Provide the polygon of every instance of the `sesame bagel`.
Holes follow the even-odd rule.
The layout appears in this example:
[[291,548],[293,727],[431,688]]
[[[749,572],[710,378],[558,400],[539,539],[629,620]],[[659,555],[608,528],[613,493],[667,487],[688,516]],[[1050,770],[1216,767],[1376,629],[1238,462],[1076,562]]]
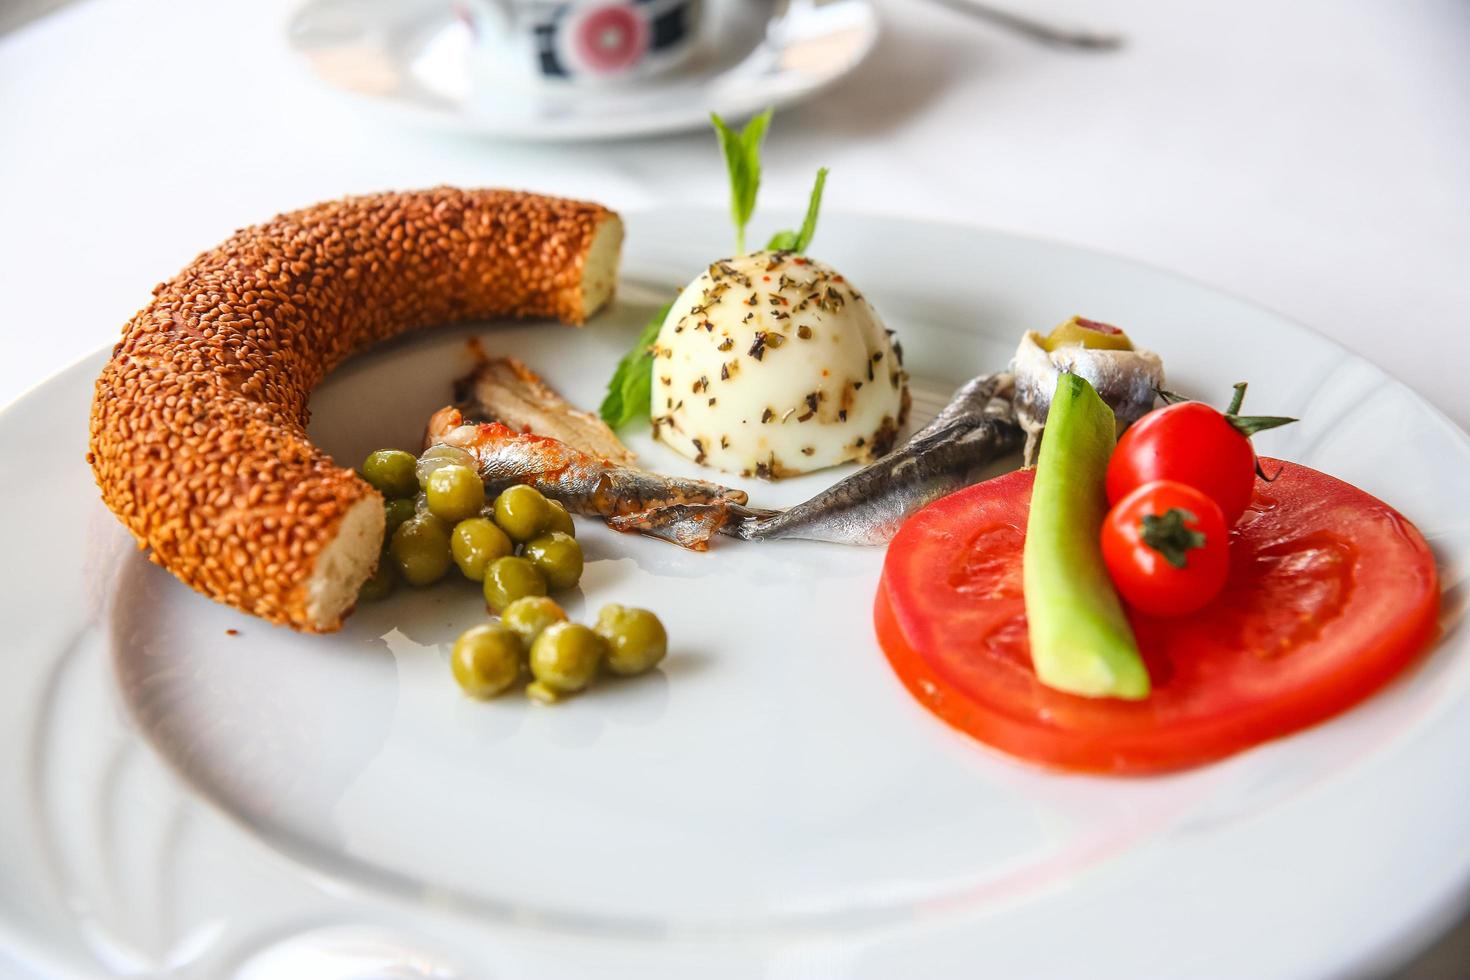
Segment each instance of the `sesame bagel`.
[[208,597],[270,621],[315,633],[338,629],[378,560],[384,526],[382,497],[353,471],[338,465],[307,439],[308,401],[314,387],[348,355],[409,330],[464,320],[547,317],[578,325],[611,298],[623,230],[617,215],[598,205],[507,191],[439,189],[358,197],[324,203],[240,231],[155,289],[153,301],[130,320],[95,386],[88,457],[104,500],[156,562]]

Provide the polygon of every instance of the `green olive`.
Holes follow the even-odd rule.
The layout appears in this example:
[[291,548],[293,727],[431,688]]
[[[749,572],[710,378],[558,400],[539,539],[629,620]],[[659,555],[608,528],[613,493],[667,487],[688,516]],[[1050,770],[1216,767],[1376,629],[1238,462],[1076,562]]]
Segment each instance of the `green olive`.
[[387,498],[411,497],[419,488],[415,470],[417,461],[413,455],[405,451],[388,449],[375,451],[367,457],[362,467],[362,474],[365,480]]
[[560,501],[548,499],[549,513],[545,529],[547,531],[557,531],[575,537],[575,527],[571,515]]
[[384,552],[380,557],[376,570],[360,587],[358,598],[360,602],[374,602],[385,598],[394,591],[397,579],[392,558]]
[[553,600],[544,596],[525,596],[508,604],[501,612],[501,622],[519,635],[528,650],[538,635],[547,627],[555,623],[567,621],[566,612]]
[[457,639],[451,651],[451,667],[456,681],[464,692],[472,697],[484,699],[496,696],[514,684],[520,675],[525,653],[521,640],[513,631],[499,624],[491,623],[470,628]]
[[526,485],[516,485],[506,489],[497,498],[494,505],[494,519],[511,539],[519,543],[524,543],[541,534],[547,524],[549,512],[548,502],[544,496],[534,488]]
[[458,522],[452,531],[450,541],[451,553],[454,561],[466,578],[478,582],[483,581],[487,566],[494,560],[511,555],[513,551],[512,543],[494,522],[482,517],[474,517]]
[[426,485],[427,502],[430,513],[452,524],[477,515],[485,501],[485,492],[483,483],[477,472],[470,467],[452,464],[438,468],[430,475]]
[[427,586],[441,579],[447,572],[451,562],[449,532],[444,523],[431,516],[419,515],[401,524],[392,534],[390,551],[401,577],[410,584],[416,586]]
[[545,578],[549,589],[554,592],[562,591],[575,587],[581,578],[584,564],[582,551],[577,541],[569,535],[553,531],[539,536],[526,543],[522,556],[532,562]]
[[473,455],[464,449],[446,445],[437,445],[426,450],[418,459],[416,467],[416,476],[421,488],[426,489],[432,473],[443,466],[452,465],[459,465],[476,468],[476,461]]
[[489,610],[498,614],[517,599],[527,596],[543,596],[547,594],[547,586],[544,577],[529,561],[518,557],[502,557],[491,562],[486,568],[483,583],[484,596]]
[[622,675],[639,674],[651,669],[664,659],[667,651],[667,633],[658,616],[647,610],[610,604],[603,607],[599,614],[595,629],[608,645],[607,666],[615,673]]
[[537,682],[559,694],[576,692],[586,687],[594,677],[605,651],[604,641],[592,630],[584,625],[564,622],[551,625],[541,632],[533,644],[530,653],[530,669]]
[[385,539],[389,539],[398,526],[415,516],[416,512],[414,499],[400,498],[385,501]]

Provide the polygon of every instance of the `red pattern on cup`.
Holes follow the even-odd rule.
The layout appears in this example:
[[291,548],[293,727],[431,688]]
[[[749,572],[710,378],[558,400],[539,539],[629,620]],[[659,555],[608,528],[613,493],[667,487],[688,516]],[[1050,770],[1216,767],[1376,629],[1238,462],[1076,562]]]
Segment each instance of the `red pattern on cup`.
[[615,74],[630,69],[640,61],[648,49],[650,41],[650,30],[647,21],[641,13],[627,4],[615,3],[578,11],[575,23],[567,25],[571,35],[572,46],[579,68],[593,74]]

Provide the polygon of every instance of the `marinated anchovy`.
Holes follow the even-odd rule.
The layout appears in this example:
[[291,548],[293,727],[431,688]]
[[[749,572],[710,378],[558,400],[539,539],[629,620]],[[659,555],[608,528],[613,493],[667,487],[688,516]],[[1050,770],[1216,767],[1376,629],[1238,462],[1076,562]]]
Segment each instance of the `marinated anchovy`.
[[720,502],[743,504],[749,499],[744,492],[705,481],[665,476],[616,464],[551,438],[515,431],[500,423],[467,424],[460,409],[451,407],[436,412],[428,426],[427,445],[452,445],[471,453],[491,495],[517,484],[529,484],[550,499],[559,501],[572,513],[604,517],[641,513],[660,506]]
[[1113,336],[1122,337],[1127,347],[1111,349],[1098,348],[1079,343],[1050,344],[1048,339],[1033,331],[1023,336],[1011,365],[1015,378],[1015,414],[1026,434],[1025,463],[1033,465],[1058,377],[1064,373],[1074,374],[1086,379],[1113,411],[1118,422],[1124,426],[1137,420],[1154,406],[1155,392],[1164,385],[1163,365],[1158,355],[1149,351],[1134,349],[1118,329],[1077,318],[1053,331],[1053,335],[1080,324],[1082,329],[1094,331],[1104,328]]
[[444,408],[430,420],[429,443],[457,446],[473,454],[491,493],[518,483],[529,484],[575,513],[603,517],[614,530],[640,533],[703,552],[717,533],[746,540],[801,539],[857,545],[880,545],[891,539],[906,518],[927,504],[976,480],[988,464],[1021,445],[1022,433],[1014,418],[1010,399],[1011,375],[1000,374],[978,377],[962,387],[938,416],[900,449],[862,469],[809,500],[785,511],[748,508],[746,493],[703,481],[674,478],[616,465],[549,438],[512,431],[501,423],[467,424],[458,408]]
[[500,422],[514,430],[533,433],[555,439],[575,449],[620,465],[631,466],[637,458],[598,416],[578,409],[571,405],[522,362],[512,357],[489,357],[475,344],[472,348],[479,362],[474,372],[455,381],[456,399],[475,420]]
[[608,517],[607,524],[617,531],[634,532],[672,542],[690,550],[707,551],[709,541],[719,533],[732,533],[731,528],[746,520],[774,516],[780,512],[755,510],[729,501],[719,501],[710,503],[675,504],[657,507],[641,512]]
[[907,518],[925,505],[975,481],[988,464],[1021,445],[1021,431],[1014,420],[1010,399],[1011,375],[995,374],[975,378],[962,387],[938,416],[900,449],[866,467],[805,502],[780,513],[761,515],[730,507],[731,519],[721,532],[749,540],[791,538],[859,545],[876,545],[888,542]]

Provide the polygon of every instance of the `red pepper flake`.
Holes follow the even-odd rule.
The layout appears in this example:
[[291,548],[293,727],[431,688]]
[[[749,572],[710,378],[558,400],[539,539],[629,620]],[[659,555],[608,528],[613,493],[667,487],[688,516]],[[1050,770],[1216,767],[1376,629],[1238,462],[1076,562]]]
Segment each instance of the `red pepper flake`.
[[803,257],[797,257],[792,260],[795,264],[804,266],[810,264],[810,260]]
[[226,635],[231,636],[240,636],[239,630],[232,628],[227,628],[225,631]]
[[768,275],[763,275],[762,277],[762,281],[767,282],[771,281],[770,280],[770,276]]

